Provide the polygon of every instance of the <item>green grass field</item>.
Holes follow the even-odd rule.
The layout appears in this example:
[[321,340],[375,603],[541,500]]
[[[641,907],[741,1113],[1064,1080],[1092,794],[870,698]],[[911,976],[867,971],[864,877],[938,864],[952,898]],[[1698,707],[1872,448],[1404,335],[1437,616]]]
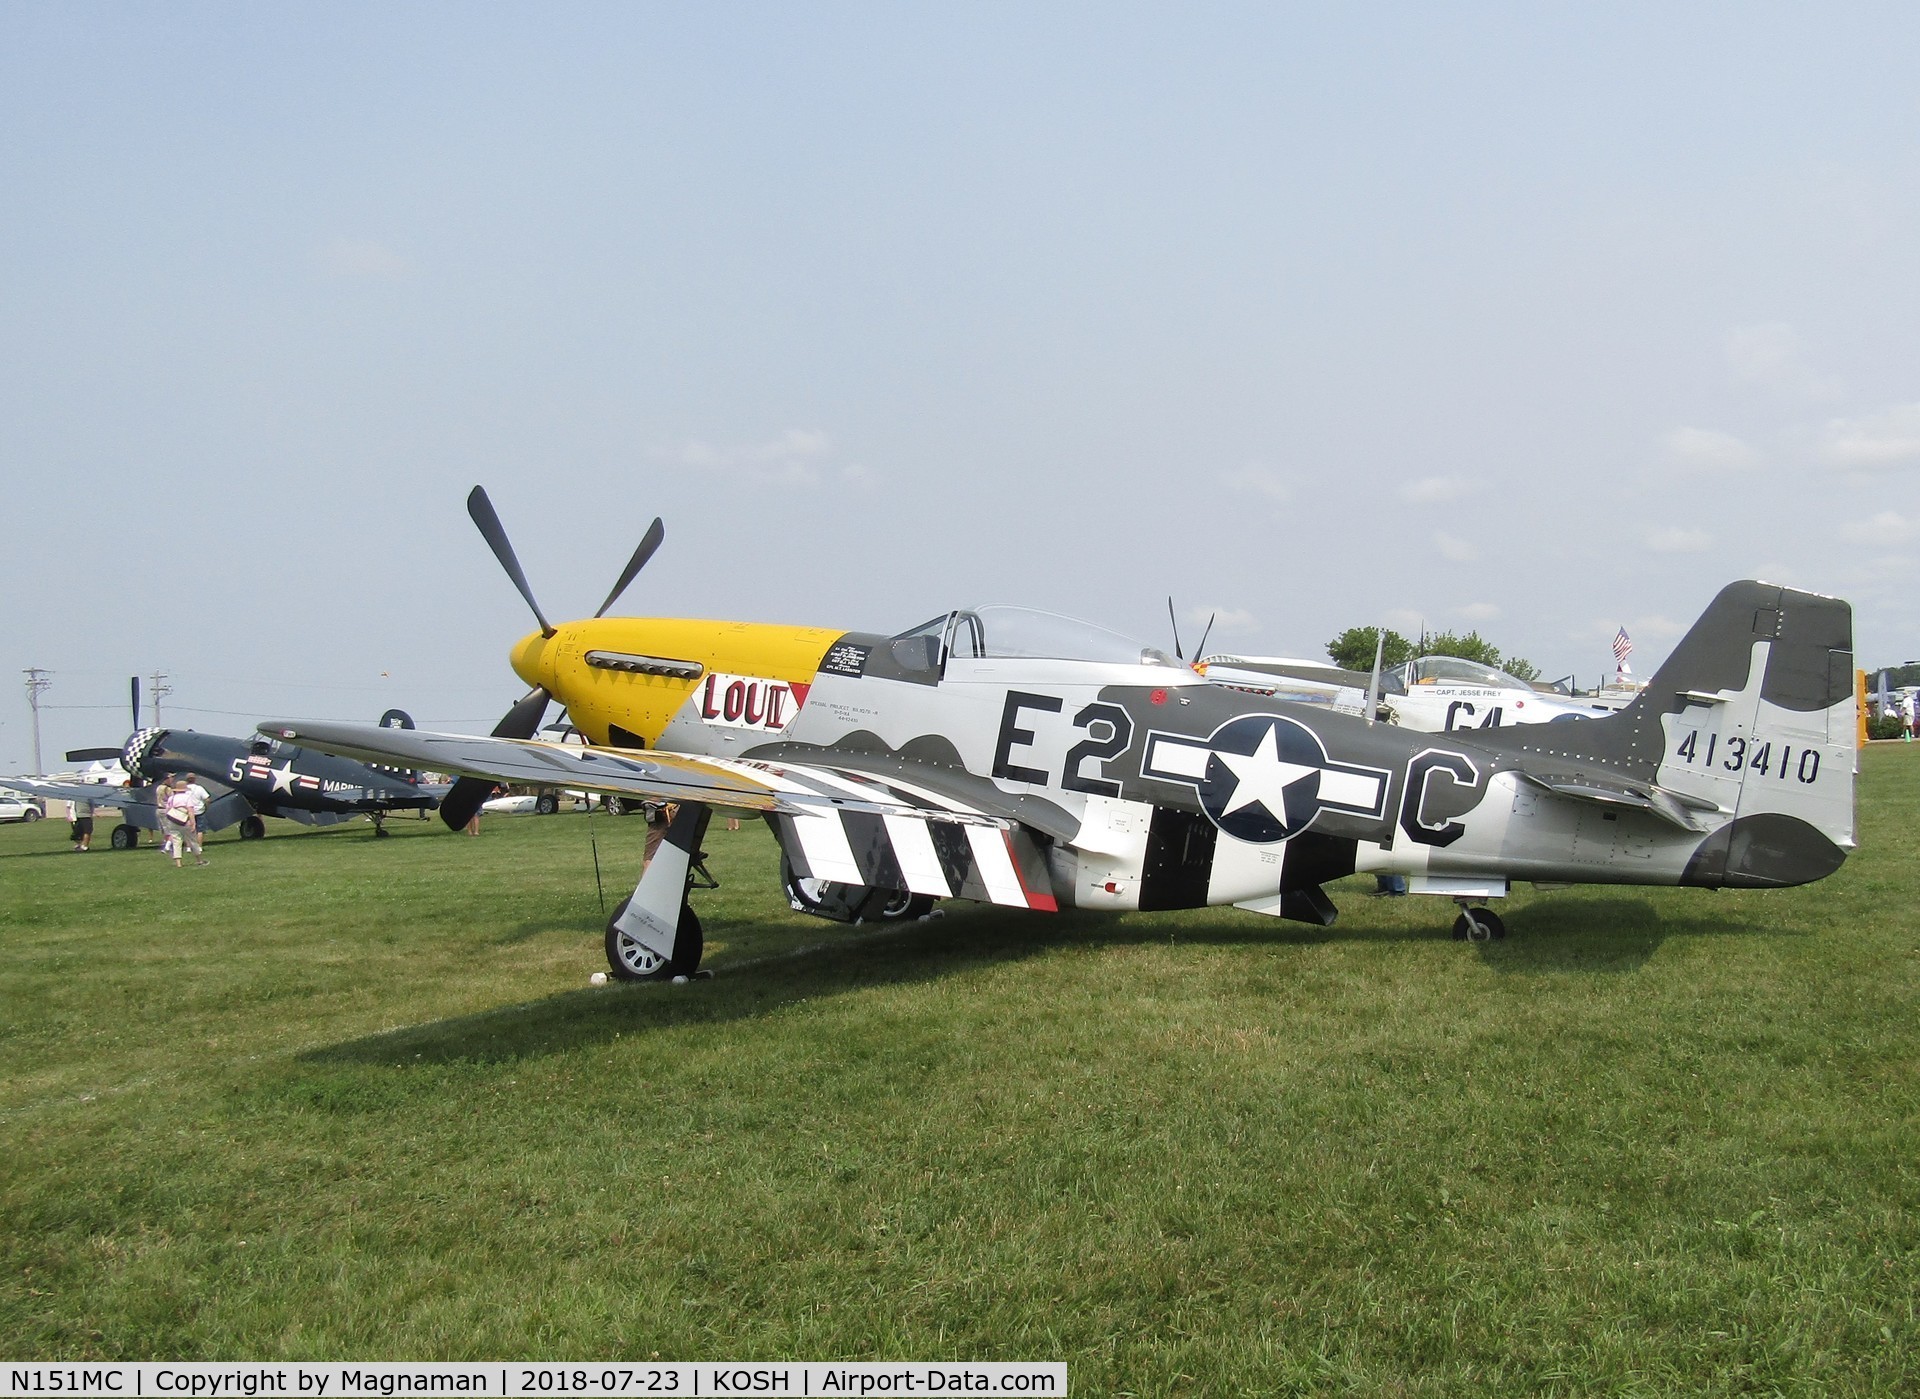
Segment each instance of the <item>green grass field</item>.
[[724,889],[699,897],[715,979],[682,986],[587,986],[603,963],[592,836],[614,901],[631,885],[643,828],[601,816],[490,818],[479,840],[407,820],[377,843],[363,826],[209,843],[210,868],[176,870],[155,852],[68,854],[63,822],[0,829],[0,1354],[8,1358],[1063,1358],[1078,1394],[1892,1393],[1920,1391],[1920,1022],[1920,748],[1896,745],[1863,755],[1860,851],[1828,882],[1793,891],[1523,890],[1500,908],[1513,934],[1493,946],[1451,942],[1444,901],[1367,899],[1362,880],[1334,888],[1342,920],[1328,931],[1233,912],[1058,918],[952,904],[945,918],[888,931],[841,928],[788,913],[764,827],[707,837]]

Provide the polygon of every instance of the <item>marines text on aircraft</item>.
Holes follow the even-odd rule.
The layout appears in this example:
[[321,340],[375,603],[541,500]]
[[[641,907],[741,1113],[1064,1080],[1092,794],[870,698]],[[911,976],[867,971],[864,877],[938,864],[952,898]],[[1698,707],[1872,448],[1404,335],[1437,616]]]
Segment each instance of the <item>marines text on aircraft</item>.
[[[542,616],[483,491],[468,506],[542,624],[512,649],[512,668],[533,688],[487,738],[327,724],[266,724],[262,730],[337,753],[467,774],[448,796],[442,817],[460,825],[496,779],[583,788],[680,802],[663,847],[607,928],[608,959],[621,977],[685,974],[698,964],[702,938],[685,893],[711,806],[758,811],[771,821],[796,903],[851,919],[912,899],[959,897],[1033,909],[1171,909],[1224,904],[1325,925],[1336,913],[1321,886],[1353,872],[1404,873],[1413,889],[1458,900],[1457,937],[1500,936],[1500,920],[1478,904],[1515,880],[1755,887],[1797,885],[1833,873],[1854,843],[1854,704],[1850,607],[1838,600],[1752,581],[1725,587],[1643,693],[1623,712],[1578,723],[1423,733],[1224,688],[1151,648],[1093,627],[1019,609],[953,610],[892,636],[793,626],[603,616],[661,538],[658,520],[596,617],[555,627]],[[560,700],[589,745],[531,743],[550,698]]]
[[[242,739],[177,729],[137,728],[122,750],[75,750],[67,755],[69,762],[116,756],[128,775],[128,786],[22,778],[6,778],[7,784],[46,797],[120,809],[121,821],[110,837],[114,849],[136,847],[140,831],[159,828],[153,786],[162,778],[187,774],[207,789],[210,798],[199,827],[210,833],[238,823],[243,840],[265,835],[264,816],[274,816],[313,826],[331,826],[364,815],[372,820],[377,835],[385,835],[384,820],[393,810],[433,810],[445,788],[422,785],[417,774],[306,750],[264,734]],[[388,728],[412,728],[412,722],[403,711],[391,710],[380,721]]]

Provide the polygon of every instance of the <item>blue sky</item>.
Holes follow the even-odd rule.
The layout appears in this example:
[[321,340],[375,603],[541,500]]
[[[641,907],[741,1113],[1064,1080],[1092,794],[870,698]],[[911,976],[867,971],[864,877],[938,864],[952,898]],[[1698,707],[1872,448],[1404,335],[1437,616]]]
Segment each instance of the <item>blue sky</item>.
[[1027,601],[1163,642],[1169,592],[1188,626],[1216,609],[1222,646],[1309,655],[1349,624],[1477,628],[1551,674],[1597,675],[1622,624],[1648,670],[1724,581],[1754,575],[1849,597],[1865,662],[1920,656],[1920,12],[1897,6],[3,6],[0,10],[0,459],[10,520],[0,772],[31,765],[22,668],[50,669],[44,748],[119,741],[128,674],[169,673],[168,721],[235,733],[268,716],[370,718],[396,702],[445,727],[488,726],[518,693],[504,656],[528,619],[460,508],[470,485],[487,483],[551,615],[591,611],[653,514],[666,517],[667,545],[626,597],[627,610],[893,629],[960,602]]

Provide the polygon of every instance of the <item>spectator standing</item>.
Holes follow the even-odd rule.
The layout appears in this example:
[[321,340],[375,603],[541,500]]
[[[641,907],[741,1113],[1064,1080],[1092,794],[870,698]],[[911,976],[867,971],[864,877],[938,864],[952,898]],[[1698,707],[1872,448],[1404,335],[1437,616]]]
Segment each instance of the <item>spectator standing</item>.
[[89,801],[73,801],[72,808],[71,838],[76,842],[73,847],[74,851],[83,853],[89,850],[94,828],[94,805]]
[[171,776],[163,779],[156,788],[155,803],[159,829],[162,834],[162,853],[173,861],[178,868],[182,862],[185,828],[192,820],[191,801],[184,792],[185,780]]

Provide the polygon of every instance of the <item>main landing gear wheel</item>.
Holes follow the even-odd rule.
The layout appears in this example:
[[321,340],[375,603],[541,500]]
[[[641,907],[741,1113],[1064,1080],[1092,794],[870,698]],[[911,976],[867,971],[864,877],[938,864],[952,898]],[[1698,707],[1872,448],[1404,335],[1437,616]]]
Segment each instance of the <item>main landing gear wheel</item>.
[[1455,940],[1473,941],[1502,940],[1507,935],[1502,919],[1485,907],[1473,908],[1463,908],[1452,926],[1452,935]]
[[663,959],[618,928],[618,921],[630,902],[630,896],[619,903],[607,926],[605,943],[607,959],[614,977],[621,980],[669,980],[677,976],[692,976],[698,967],[704,951],[703,931],[697,915],[690,905],[683,905],[679,919],[676,957]]
[[543,816],[556,814],[559,808],[559,799],[557,794],[551,791],[542,791],[537,795],[534,807],[535,813]]
[[239,825],[239,835],[242,840],[254,840],[264,838],[265,832],[264,820],[256,814],[244,818]]
[[120,824],[113,828],[110,838],[111,848],[118,850],[128,850],[136,848],[139,842],[139,829],[125,824]]
[[883,901],[877,911],[864,915],[880,922],[912,921],[924,916],[931,910],[934,900],[930,895],[912,893],[908,891],[883,891]]
[[897,922],[918,919],[930,910],[934,901],[932,896],[905,891],[879,890],[799,876],[783,855],[781,869],[782,886],[794,911],[839,922]]

